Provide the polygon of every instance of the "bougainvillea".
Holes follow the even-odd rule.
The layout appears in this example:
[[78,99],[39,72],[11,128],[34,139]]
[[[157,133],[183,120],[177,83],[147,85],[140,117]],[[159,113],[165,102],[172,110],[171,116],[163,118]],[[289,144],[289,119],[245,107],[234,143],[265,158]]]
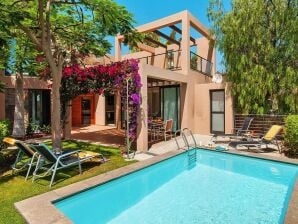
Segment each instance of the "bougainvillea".
[[[101,65],[90,67],[82,67],[78,65],[73,65],[63,68],[63,75],[61,85],[61,101],[65,103],[73,99],[79,95],[88,93],[104,95],[112,94],[120,92],[122,101],[122,109],[126,110],[129,114],[129,136],[130,141],[134,141],[136,139],[137,127],[137,117],[141,101],[140,94],[141,80],[138,71],[138,61],[133,59],[114,63],[108,65]],[[128,108],[126,107],[127,95],[127,82],[128,84]]]

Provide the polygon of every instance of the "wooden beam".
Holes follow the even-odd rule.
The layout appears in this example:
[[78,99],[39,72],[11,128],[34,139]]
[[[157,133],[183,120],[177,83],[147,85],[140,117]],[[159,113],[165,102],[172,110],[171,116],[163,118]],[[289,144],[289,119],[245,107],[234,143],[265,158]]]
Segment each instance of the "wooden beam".
[[174,43],[180,46],[180,42],[174,39],[169,36],[168,36],[165,34],[157,30],[154,30],[156,31],[152,31],[161,37],[165,38],[167,40],[172,43]]
[[155,48],[142,43],[137,43],[137,46],[140,50],[149,52],[150,53],[155,54]]
[[[175,26],[176,25],[172,25],[168,27],[170,27],[170,28],[177,32],[177,33],[182,34],[182,30]],[[196,42],[195,38],[194,38],[190,36],[190,40],[195,44],[196,44]]]
[[145,37],[145,41],[146,40],[157,45],[166,49],[167,49],[167,45],[164,44],[149,37]]

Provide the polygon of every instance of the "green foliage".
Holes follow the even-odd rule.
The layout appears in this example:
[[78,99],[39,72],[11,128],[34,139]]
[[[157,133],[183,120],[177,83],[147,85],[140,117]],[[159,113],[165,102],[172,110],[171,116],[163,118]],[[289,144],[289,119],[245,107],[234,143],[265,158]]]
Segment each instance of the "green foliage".
[[232,92],[236,100],[236,105],[238,112],[247,113],[256,113],[260,114],[274,111],[278,113],[298,113],[298,66],[297,62],[298,54],[297,48],[298,36],[298,22],[297,18],[298,2],[295,0],[257,0],[253,1],[249,0],[233,0],[231,11],[225,12],[221,0],[212,0],[209,5],[208,14],[209,19],[213,22],[213,31],[217,38],[217,46],[224,56],[223,61],[226,70],[228,81],[233,82]]
[[291,155],[298,155],[298,115],[290,115],[286,118],[285,125],[285,144],[288,149],[289,149],[288,153]]
[[41,132],[47,134],[51,133],[51,126],[49,125],[42,125],[40,128]]
[[[0,120],[0,149],[1,149],[5,148],[5,144],[2,142],[3,138],[9,136],[10,134],[10,121],[8,120]],[[0,155],[1,158],[3,156],[1,155]]]
[[192,69],[197,70],[198,68],[198,56],[194,54],[192,56],[191,54],[190,67]]
[[26,130],[26,134],[30,136],[31,135],[36,134],[34,133],[39,133],[41,128],[40,125],[35,123],[31,120],[30,121],[27,126]]
[[[176,40],[176,31],[174,30],[172,30],[169,37],[172,39]],[[168,45],[173,44],[173,42],[169,40],[166,40],[165,44]],[[181,40],[182,39],[179,39],[179,43]]]
[[[43,15],[37,20],[39,3],[44,1],[33,1],[3,0],[0,4],[0,10],[1,16],[0,25],[8,34],[12,30],[17,30],[29,37],[39,51],[45,53],[44,44],[50,44],[54,52],[54,57],[63,57],[71,60],[77,57],[81,57],[91,53],[98,56],[104,55],[110,50],[111,45],[106,38],[109,35],[115,35],[119,33],[127,36],[127,39],[132,41],[135,33],[132,23],[133,23],[132,15],[125,8],[110,0],[58,1],[47,1],[50,6],[50,10],[48,14],[46,4],[41,5]],[[44,27],[50,36],[51,42],[40,40],[42,33],[41,27],[45,24],[49,26]],[[33,41],[32,35],[38,39]],[[48,39],[48,36],[43,37]]]
[[1,137],[5,137],[9,136],[10,132],[10,121],[8,120],[1,120],[0,123],[0,139]]

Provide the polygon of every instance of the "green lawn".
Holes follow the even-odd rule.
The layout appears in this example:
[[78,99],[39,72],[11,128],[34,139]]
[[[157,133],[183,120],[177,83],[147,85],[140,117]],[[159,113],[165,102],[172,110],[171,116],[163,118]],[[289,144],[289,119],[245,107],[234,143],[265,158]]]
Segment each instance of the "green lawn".
[[38,195],[51,190],[62,187],[99,174],[133,163],[133,161],[125,161],[120,154],[120,150],[119,149],[100,146],[81,142],[71,141],[63,141],[64,148],[77,148],[90,151],[101,152],[105,157],[111,159],[107,163],[101,164],[99,162],[93,161],[87,162],[82,165],[83,171],[83,175],[78,175],[78,168],[76,167],[66,170],[61,170],[56,176],[55,183],[51,189],[49,189],[49,181],[50,177],[39,179],[32,183],[31,179],[25,182],[24,178],[25,172],[13,175],[12,176],[11,171],[6,172],[0,179],[0,224],[12,224],[25,223],[24,220],[14,207],[14,203],[36,195]]

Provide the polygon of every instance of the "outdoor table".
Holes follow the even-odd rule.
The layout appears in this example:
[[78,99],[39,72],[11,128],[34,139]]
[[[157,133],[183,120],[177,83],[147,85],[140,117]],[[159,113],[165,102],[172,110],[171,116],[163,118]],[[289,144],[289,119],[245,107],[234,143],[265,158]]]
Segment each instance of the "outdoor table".
[[158,140],[158,136],[157,134],[164,125],[163,121],[161,120],[151,120],[151,122],[149,122],[149,127],[150,125],[152,133],[151,138],[151,140]]

